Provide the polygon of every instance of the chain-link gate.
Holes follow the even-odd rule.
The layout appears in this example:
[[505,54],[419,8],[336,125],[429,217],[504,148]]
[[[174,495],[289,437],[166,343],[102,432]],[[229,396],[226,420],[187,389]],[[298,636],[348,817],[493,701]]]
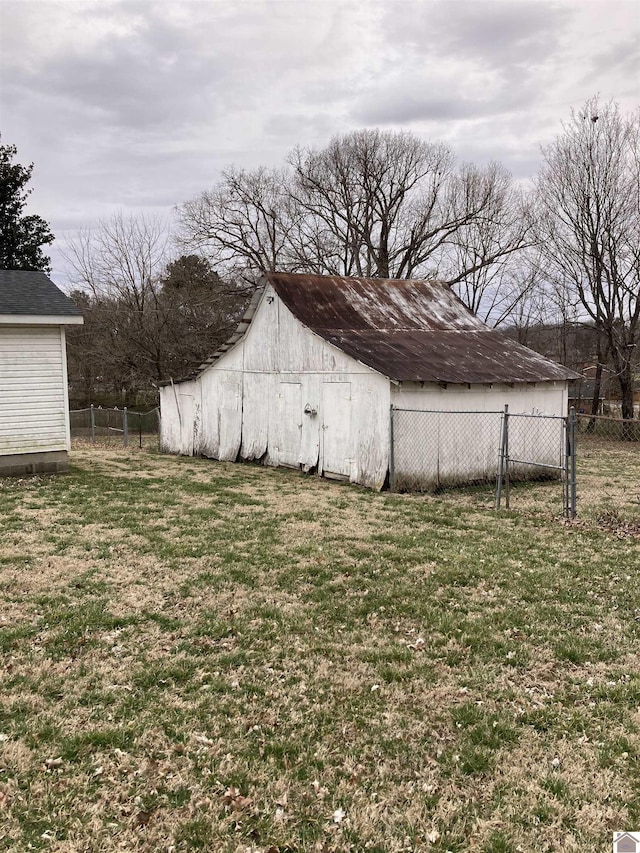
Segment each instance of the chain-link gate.
[[563,490],[563,510],[565,517],[575,517],[576,504],[575,433],[575,414],[565,417],[540,414],[510,414],[507,405],[503,411],[451,411],[391,409],[391,443],[390,488],[395,491],[438,491],[451,487],[486,484],[492,486],[495,508],[509,507],[512,483],[540,482],[556,480],[561,481]]
[[496,493],[496,509],[500,508],[503,496],[506,508],[510,508],[510,488],[512,480],[526,481],[549,479],[561,479],[563,488],[563,513],[566,518],[576,518],[576,476],[575,411],[572,407],[568,417],[539,414],[510,414],[507,404],[502,415],[500,449]]

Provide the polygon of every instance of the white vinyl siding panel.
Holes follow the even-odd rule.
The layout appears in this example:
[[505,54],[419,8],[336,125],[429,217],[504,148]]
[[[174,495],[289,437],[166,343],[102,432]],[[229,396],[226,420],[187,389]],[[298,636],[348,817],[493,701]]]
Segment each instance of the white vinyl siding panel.
[[0,327],[0,455],[67,449],[67,415],[65,405],[65,366],[63,350],[64,339],[59,326],[41,327]]

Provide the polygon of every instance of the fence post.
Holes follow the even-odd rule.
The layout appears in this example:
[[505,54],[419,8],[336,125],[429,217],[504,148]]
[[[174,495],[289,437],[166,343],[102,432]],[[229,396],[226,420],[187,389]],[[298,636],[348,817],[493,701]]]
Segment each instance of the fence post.
[[510,473],[509,450],[509,409],[508,404],[505,404],[505,410],[504,453],[505,477],[505,508],[510,509]]
[[95,422],[94,405],[90,403],[90,427],[91,443],[95,443]]
[[568,415],[564,420],[564,449],[562,465],[563,465],[563,518],[570,518],[570,479],[571,475],[570,470],[571,446],[570,429],[570,418]]
[[577,482],[576,459],[576,416],[575,407],[570,407],[569,422],[569,438],[571,455],[569,460],[570,472],[570,486],[569,503],[570,517],[575,519],[577,512]]
[[142,446],[142,413],[137,413],[138,417],[138,421],[139,443],[139,447],[141,450]]
[[389,466],[389,489],[393,492],[395,488],[394,440],[394,407],[392,403],[390,410],[390,443]]
[[495,509],[500,509],[503,485],[503,477],[505,485],[505,505],[508,510],[509,506],[509,483],[508,460],[508,404],[505,403],[502,421],[498,474],[496,493]]
[[501,417],[500,444],[499,449],[498,466],[496,486],[495,509],[499,511],[501,503],[503,478],[503,460],[504,438],[504,412]]
[[123,439],[124,447],[128,447],[128,417],[127,408],[126,405],[123,409]]

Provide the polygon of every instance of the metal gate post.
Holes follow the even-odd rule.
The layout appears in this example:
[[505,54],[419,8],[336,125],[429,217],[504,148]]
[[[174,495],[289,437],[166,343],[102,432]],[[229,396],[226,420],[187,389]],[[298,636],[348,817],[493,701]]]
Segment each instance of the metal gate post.
[[390,410],[390,443],[389,466],[389,488],[391,492],[395,491],[394,448],[394,407],[392,403]]
[[571,454],[569,462],[570,468],[570,517],[575,519],[577,512],[577,481],[576,458],[576,416],[575,407],[571,407],[569,417],[569,438]]
[[501,417],[500,444],[499,450],[498,467],[496,488],[495,507],[496,511],[500,509],[501,502],[504,468],[503,462],[504,458],[504,412]]
[[564,440],[564,449],[562,462],[563,472],[563,518],[570,518],[570,464],[571,452],[570,429],[570,420],[568,415],[563,421],[564,432],[563,436]]
[[123,409],[123,439],[124,447],[128,447],[128,423],[127,408],[126,405]]
[[90,417],[91,443],[95,443],[95,422],[94,405],[90,403]]
[[503,477],[505,481],[505,503],[507,510],[509,506],[508,458],[508,404],[505,404],[504,411],[502,416],[500,450],[495,504],[495,508],[500,510],[503,486]]
[[510,509],[510,474],[509,451],[509,409],[508,404],[505,404],[505,414],[504,451],[505,479],[505,508]]

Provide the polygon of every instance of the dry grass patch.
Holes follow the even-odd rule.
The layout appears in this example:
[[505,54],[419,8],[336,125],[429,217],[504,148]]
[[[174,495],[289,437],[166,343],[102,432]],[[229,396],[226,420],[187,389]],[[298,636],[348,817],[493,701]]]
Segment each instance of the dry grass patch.
[[0,709],[0,850],[125,851],[421,851],[601,850],[614,829],[633,828],[640,820],[637,786],[640,683],[636,590],[640,561],[637,542],[587,527],[562,527],[553,516],[497,514],[468,498],[382,495],[285,471],[162,456],[142,450],[77,450],[70,475],[1,484],[0,582],[5,593],[0,629],[3,700]]

